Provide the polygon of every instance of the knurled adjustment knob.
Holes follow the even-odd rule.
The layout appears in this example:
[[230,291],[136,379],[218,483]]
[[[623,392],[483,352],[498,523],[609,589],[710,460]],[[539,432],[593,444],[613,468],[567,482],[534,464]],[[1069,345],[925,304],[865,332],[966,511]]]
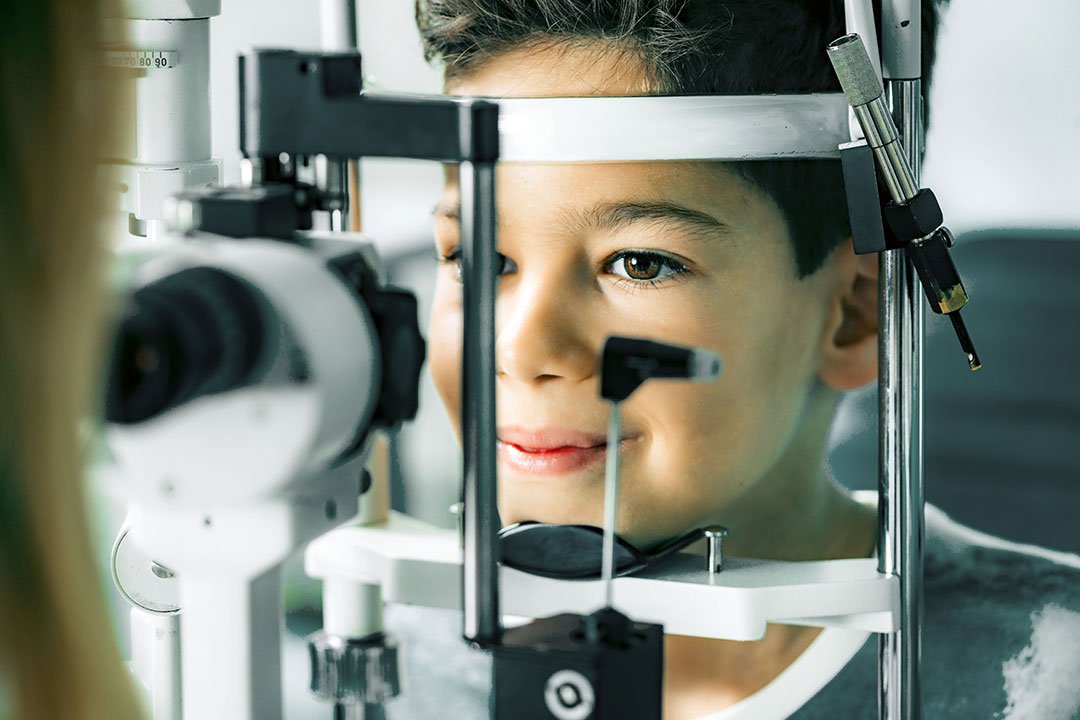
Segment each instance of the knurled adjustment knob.
[[398,644],[392,637],[379,633],[358,639],[341,637],[320,631],[310,636],[308,644],[312,670],[311,689],[316,696],[326,701],[344,703],[381,704],[399,695],[401,689]]

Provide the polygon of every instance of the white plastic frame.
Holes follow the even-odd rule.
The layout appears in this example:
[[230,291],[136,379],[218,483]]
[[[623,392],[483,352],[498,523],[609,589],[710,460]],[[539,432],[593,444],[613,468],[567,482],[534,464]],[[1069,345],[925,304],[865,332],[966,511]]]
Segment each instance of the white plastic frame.
[[[764,638],[767,622],[856,629],[879,633],[896,631],[899,607],[898,578],[879,573],[874,558],[804,562],[726,559],[724,571],[711,577],[702,556],[683,554],[657,569],[614,580],[615,604],[635,619],[662,623],[667,633],[720,639],[753,640]],[[460,610],[462,599],[462,549],[456,532],[434,529],[409,517],[393,514],[387,523],[377,526],[339,528],[312,542],[304,556],[307,575],[329,582],[380,585],[384,602]],[[604,603],[604,590],[601,581],[556,581],[504,567],[500,569],[501,611],[508,616],[541,617],[567,612],[588,614]]]
[[842,94],[814,94],[733,96],[673,96],[493,99],[499,106],[500,162],[542,162],[546,163],[684,160],[709,160],[726,161],[805,158],[839,158],[838,146],[849,139],[848,104]]

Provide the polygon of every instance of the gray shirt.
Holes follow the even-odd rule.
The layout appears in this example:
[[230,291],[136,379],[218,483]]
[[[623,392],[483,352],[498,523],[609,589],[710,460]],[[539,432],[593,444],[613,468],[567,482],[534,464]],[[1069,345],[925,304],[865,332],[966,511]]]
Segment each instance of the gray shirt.
[[[932,719],[1080,720],[1080,557],[1011,543],[959,526],[934,507],[927,507],[927,530],[925,546],[925,612],[923,628],[922,677],[923,715]],[[488,717],[491,660],[482,653],[468,649],[460,639],[460,613],[398,606],[388,609],[387,626],[405,645],[407,682],[404,694],[386,707],[390,720],[422,720],[445,718],[480,720]],[[876,718],[877,686],[876,637],[872,637],[823,689],[791,716],[798,720]]]

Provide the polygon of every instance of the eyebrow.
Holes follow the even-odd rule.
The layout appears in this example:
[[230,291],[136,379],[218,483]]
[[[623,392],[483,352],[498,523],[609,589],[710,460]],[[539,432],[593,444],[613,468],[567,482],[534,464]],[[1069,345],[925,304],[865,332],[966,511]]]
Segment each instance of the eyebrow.
[[[736,234],[730,225],[706,213],[674,203],[659,201],[636,202],[621,201],[599,203],[583,211],[567,210],[563,212],[564,220],[578,231],[590,229],[620,230],[641,223],[669,223],[685,228],[696,240],[714,237],[718,234],[731,238]],[[460,220],[460,203],[453,202],[436,204],[432,214],[452,220]]]
[[658,223],[678,225],[689,231],[691,235],[704,239],[720,234],[732,237],[734,232],[730,225],[704,212],[673,203],[658,201],[648,202],[619,202],[599,203],[577,217],[571,216],[571,220],[585,228],[618,230],[640,223]]

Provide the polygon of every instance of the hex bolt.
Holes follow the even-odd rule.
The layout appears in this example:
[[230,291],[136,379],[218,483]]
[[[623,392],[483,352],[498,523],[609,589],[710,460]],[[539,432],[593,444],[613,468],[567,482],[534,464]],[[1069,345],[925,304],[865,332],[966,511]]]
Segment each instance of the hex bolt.
[[723,567],[723,561],[722,546],[723,540],[729,533],[728,528],[721,526],[712,526],[705,528],[704,533],[708,541],[707,559],[710,577],[722,571]]

